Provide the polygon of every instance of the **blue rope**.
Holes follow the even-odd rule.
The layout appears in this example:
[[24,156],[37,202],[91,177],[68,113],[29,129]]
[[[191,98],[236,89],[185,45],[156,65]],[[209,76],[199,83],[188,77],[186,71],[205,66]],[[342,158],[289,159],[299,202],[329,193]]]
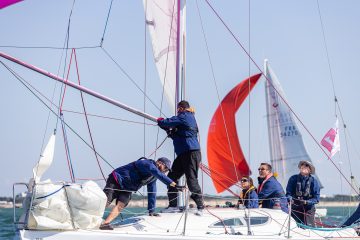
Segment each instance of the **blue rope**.
[[344,230],[345,229],[352,228],[352,226],[349,226],[341,228],[337,227],[331,228],[321,228],[309,226],[301,223],[297,223],[298,226],[302,228],[312,230],[323,231],[327,232],[334,231]]
[[57,193],[58,192],[62,189],[71,185],[67,184],[65,185],[64,185],[59,189],[51,193],[44,196],[38,197],[35,199],[41,199],[46,198]]
[[109,18],[112,6],[113,0],[112,0],[110,6],[108,13],[107,18],[104,29],[100,44],[101,47],[103,44],[105,33],[106,31]]

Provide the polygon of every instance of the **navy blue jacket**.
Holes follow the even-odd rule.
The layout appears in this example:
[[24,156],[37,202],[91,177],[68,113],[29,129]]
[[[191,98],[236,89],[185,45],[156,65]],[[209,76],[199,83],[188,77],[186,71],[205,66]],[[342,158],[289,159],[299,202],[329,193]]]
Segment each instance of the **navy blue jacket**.
[[153,212],[155,208],[156,202],[156,179],[158,179],[166,185],[169,186],[173,181],[164,174],[158,169],[154,160],[143,158],[118,168],[113,171],[113,174],[116,180],[119,184],[121,189],[131,191],[135,191],[139,190],[142,186],[147,185],[148,197],[148,208],[149,212]]
[[258,200],[258,196],[255,189],[251,191],[245,196],[245,194],[247,191],[247,189],[244,189],[243,192],[243,197],[241,201],[240,199],[240,203],[243,203],[246,208],[257,208],[259,207]]
[[175,152],[178,156],[183,153],[192,150],[200,150],[200,146],[197,137],[197,125],[196,120],[193,113],[186,111],[182,112],[179,112],[177,116],[175,116],[158,121],[158,125],[163,129],[167,130],[168,129],[174,129],[170,135],[173,140],[173,144],[174,146]]
[[[275,177],[271,176],[264,184],[260,191],[259,187],[258,190],[258,194],[259,202],[261,202],[262,206],[262,208],[268,208],[272,209],[276,205],[280,205],[281,209],[282,210],[287,213],[288,211],[287,201],[284,190],[283,189],[281,185],[276,179]],[[263,179],[259,179],[259,186]]]
[[[286,188],[286,195],[289,199],[290,197],[296,201],[296,199],[306,200],[307,204],[303,206],[310,209],[313,205],[314,205],[318,203],[320,199],[320,187],[318,182],[316,178],[310,175],[309,177],[305,177],[300,175],[301,189],[302,192],[306,191],[305,190],[306,185],[306,181],[309,181],[309,178],[312,178],[312,181],[310,185],[310,196],[304,196],[300,197],[296,195],[297,180],[299,175],[300,174],[297,174],[290,177]],[[299,202],[301,204],[302,202],[303,201]]]

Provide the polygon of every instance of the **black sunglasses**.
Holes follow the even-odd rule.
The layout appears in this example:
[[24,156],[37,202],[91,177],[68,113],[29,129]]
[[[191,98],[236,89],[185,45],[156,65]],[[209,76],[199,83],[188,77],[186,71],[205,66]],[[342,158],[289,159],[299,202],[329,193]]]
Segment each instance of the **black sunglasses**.
[[248,182],[248,179],[241,179],[241,182]]
[[266,168],[258,168],[258,171],[262,171],[267,170]]

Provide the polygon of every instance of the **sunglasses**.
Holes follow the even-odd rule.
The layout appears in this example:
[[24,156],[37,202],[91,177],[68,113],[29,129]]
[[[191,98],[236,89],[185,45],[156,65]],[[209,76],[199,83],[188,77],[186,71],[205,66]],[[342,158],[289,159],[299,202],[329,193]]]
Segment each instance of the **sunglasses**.
[[265,168],[258,168],[258,171],[264,171],[268,169]]
[[242,184],[244,182],[248,182],[248,179],[241,179]]
[[310,165],[306,163],[304,164],[303,164],[300,166],[310,167]]

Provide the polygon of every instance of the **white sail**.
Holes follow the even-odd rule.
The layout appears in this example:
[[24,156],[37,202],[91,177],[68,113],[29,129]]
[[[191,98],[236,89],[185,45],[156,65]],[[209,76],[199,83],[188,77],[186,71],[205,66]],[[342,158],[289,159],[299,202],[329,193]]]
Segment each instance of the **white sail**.
[[146,17],[146,20],[151,38],[153,52],[154,58],[162,85],[163,85],[165,95],[170,107],[174,108],[176,99],[177,73],[178,44],[177,40],[178,36],[178,0],[144,0],[144,4]]
[[42,175],[45,173],[52,163],[54,154],[55,144],[55,134],[53,134],[50,138],[38,162],[33,169],[33,178],[35,182],[36,183],[40,182]]
[[269,65],[267,60],[265,60],[264,67],[264,72],[268,80],[265,83],[267,116],[271,163],[278,176],[277,178],[282,185],[282,186],[286,187],[289,178],[293,175],[299,173],[298,166],[299,161],[304,160],[311,162],[311,160],[305,148],[301,133],[299,130],[294,118],[293,114],[283,100],[285,99],[285,95],[277,77]]

